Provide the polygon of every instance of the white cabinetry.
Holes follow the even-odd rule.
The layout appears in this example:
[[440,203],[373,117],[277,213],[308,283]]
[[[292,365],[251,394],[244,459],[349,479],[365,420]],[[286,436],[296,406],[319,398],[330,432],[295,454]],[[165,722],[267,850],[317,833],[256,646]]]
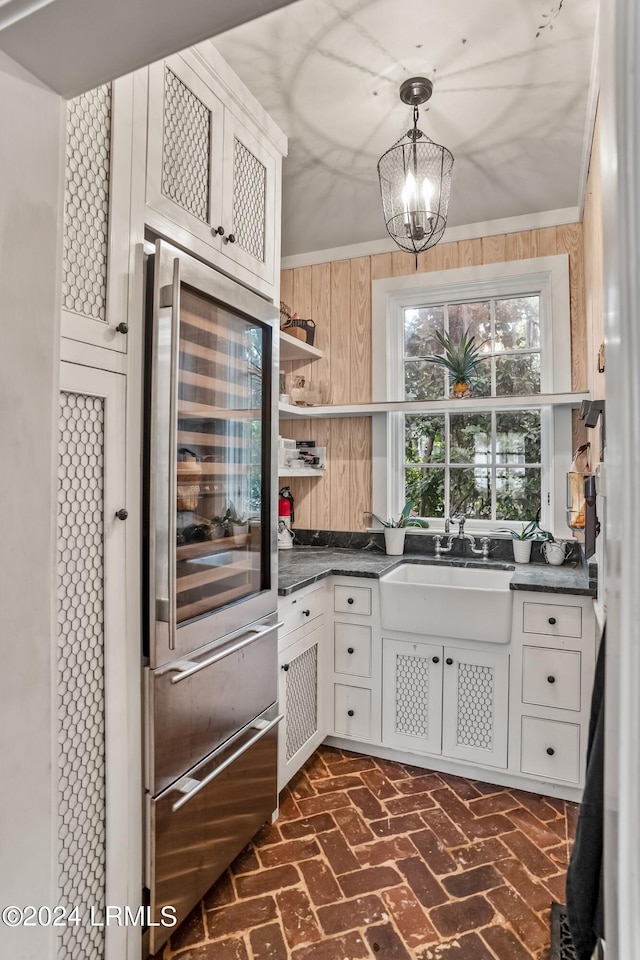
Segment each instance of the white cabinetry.
[[279,727],[278,758],[278,791],[282,789],[323,740],[327,732],[323,697],[325,685],[325,588],[323,584],[279,600],[279,618],[283,623],[279,636],[279,708],[284,717]]
[[508,681],[509,654],[484,649],[481,644],[471,648],[456,648],[438,644],[437,639],[403,640],[384,638],[383,643],[383,744],[422,753],[475,762],[482,766],[507,767]]
[[333,610],[331,663],[332,681],[329,694],[333,733],[338,737],[380,743],[381,732],[381,651],[378,591],[377,581],[370,579],[334,577],[328,585],[329,601]]
[[69,343],[63,345],[63,358],[105,368],[109,361],[104,358],[98,363],[90,351],[81,352],[69,342],[86,344],[124,354],[127,349],[127,338],[130,256],[129,232],[130,223],[133,77],[127,76],[76,97],[67,103],[67,128],[61,308],[61,335]]
[[230,70],[209,41],[148,67],[148,123],[145,222],[153,229],[206,260],[219,269],[275,300],[279,286],[280,196],[281,160],[286,150],[286,138]]
[[596,656],[596,631],[592,600],[584,597],[515,592],[514,597],[514,618],[512,644],[509,767],[516,774],[552,784],[580,787],[584,782],[590,704]]

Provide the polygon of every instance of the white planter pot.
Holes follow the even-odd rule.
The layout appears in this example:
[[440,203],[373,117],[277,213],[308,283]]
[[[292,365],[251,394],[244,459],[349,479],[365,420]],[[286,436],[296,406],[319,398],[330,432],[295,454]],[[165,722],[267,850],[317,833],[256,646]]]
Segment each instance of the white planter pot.
[[530,540],[523,540],[513,539],[513,547],[514,559],[516,563],[529,563],[531,555],[532,541]]
[[404,551],[406,528],[384,528],[385,546],[387,555],[402,555]]

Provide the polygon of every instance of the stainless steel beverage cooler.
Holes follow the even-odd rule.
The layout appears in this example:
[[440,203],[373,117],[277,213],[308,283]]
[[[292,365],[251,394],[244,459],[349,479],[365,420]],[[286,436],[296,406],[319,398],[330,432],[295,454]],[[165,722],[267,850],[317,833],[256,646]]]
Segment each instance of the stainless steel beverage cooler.
[[[277,417],[277,311],[274,306],[181,251],[159,240],[147,264],[147,368],[145,541],[148,612],[145,637],[146,669],[146,878],[152,919],[159,922],[163,906],[174,906],[180,922],[277,807],[277,594],[276,569],[277,465],[272,455]],[[154,954],[170,936],[170,927],[150,926],[148,947]]]

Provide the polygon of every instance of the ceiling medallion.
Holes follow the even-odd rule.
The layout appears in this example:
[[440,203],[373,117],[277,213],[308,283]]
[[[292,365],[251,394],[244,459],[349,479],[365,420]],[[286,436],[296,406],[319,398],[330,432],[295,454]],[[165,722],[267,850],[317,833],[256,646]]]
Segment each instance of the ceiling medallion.
[[417,77],[406,80],[400,87],[400,97],[403,102],[413,106],[413,127],[380,158],[377,166],[386,228],[390,236],[401,249],[416,254],[433,246],[442,238],[446,225],[454,157],[446,147],[438,145],[418,129],[419,105],[430,100],[433,88],[431,81],[425,78]]

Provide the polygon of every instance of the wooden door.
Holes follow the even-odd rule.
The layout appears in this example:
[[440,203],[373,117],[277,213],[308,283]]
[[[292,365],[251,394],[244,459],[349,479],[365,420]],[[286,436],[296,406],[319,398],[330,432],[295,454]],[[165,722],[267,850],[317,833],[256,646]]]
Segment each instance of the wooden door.
[[509,655],[503,652],[490,652],[444,647],[443,692],[443,756],[471,761],[480,765],[507,767]]
[[383,639],[383,700],[382,713],[383,741],[384,745],[430,754],[441,754],[442,688],[442,646],[418,642]]

